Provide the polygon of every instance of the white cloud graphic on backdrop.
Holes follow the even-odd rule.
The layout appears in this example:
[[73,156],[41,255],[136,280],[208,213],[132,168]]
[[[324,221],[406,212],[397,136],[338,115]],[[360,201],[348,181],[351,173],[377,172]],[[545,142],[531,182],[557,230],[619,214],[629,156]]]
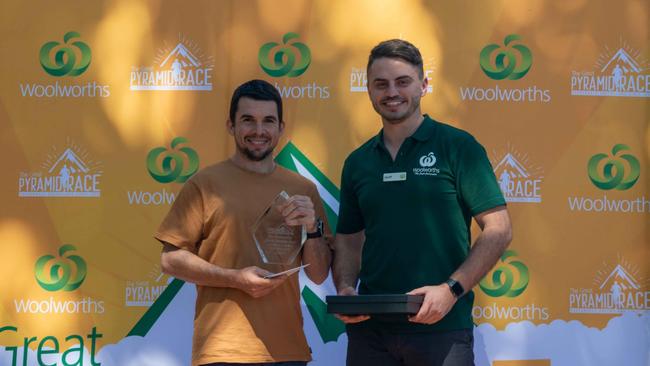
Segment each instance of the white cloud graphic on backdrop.
[[[556,320],[549,324],[535,325],[528,321],[509,324],[505,330],[499,331],[489,324],[483,324],[475,329],[476,366],[487,366],[496,360],[551,359],[552,366],[610,366],[614,365],[637,366],[650,366],[650,314],[626,313],[609,321],[603,330],[584,326],[581,322]],[[192,320],[194,314],[195,286],[185,284],[146,337],[131,336],[115,344],[104,346],[97,355],[97,361],[106,366],[185,366],[190,364]],[[343,334],[338,341],[323,344],[308,311],[302,306],[305,319],[305,329],[314,356],[313,366],[336,366],[344,364],[347,339]],[[3,347],[0,351],[0,364],[10,366],[12,353]],[[54,363],[61,359],[59,355],[49,355],[43,359],[47,363]],[[36,353],[29,350],[29,365],[36,365]],[[92,365],[86,351],[83,365]],[[23,354],[20,347],[18,353]]]

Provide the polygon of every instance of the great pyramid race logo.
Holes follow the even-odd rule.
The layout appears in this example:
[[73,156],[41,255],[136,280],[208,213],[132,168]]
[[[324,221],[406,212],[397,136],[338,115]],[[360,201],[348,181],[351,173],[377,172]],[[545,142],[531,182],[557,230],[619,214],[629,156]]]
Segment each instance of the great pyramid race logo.
[[[183,183],[199,170],[199,155],[194,149],[188,146],[189,140],[183,137],[176,137],[171,142],[169,147],[160,146],[149,151],[146,158],[146,167],[149,174],[156,182],[166,184],[175,182],[178,183]],[[171,204],[175,200],[176,194],[172,191],[163,188],[159,191],[149,191],[139,190],[127,191],[128,200],[130,205],[156,205]]]
[[[367,73],[365,68],[352,68],[350,75],[350,92],[367,92]],[[425,61],[423,66],[424,76],[428,81],[427,89],[427,93],[433,93],[433,86],[432,77],[434,73],[437,69],[437,63],[434,58],[430,58]]]
[[[261,69],[268,75],[275,78],[297,78],[304,74],[308,69],[311,63],[311,51],[307,44],[298,40],[300,37],[297,33],[289,32],[282,37],[282,43],[273,42],[273,41],[263,44],[258,51],[258,61]],[[306,84],[294,85],[296,84],[287,85],[287,80],[282,84],[277,81],[273,84],[278,90],[283,98],[287,98],[300,99],[304,98],[311,99],[328,99],[330,96],[329,86],[320,85],[313,81]]]
[[151,66],[134,66],[131,71],[130,78],[130,89],[136,91],[212,91],[212,74],[214,67],[214,57],[206,55],[201,49],[198,44],[182,35],[178,35],[180,39],[171,46],[165,44],[157,53]]
[[603,261],[603,265],[595,272],[593,283],[588,287],[571,288],[569,296],[569,309],[571,313],[594,314],[620,314],[626,311],[650,311],[650,282],[645,278],[636,264],[624,259],[619,255],[616,262]]
[[[570,196],[568,200],[569,210],[574,211],[597,212],[640,213],[650,213],[650,200],[643,195],[636,197],[622,196],[623,191],[628,191],[634,187],[641,175],[641,164],[628,145],[622,144],[615,144],[612,148],[610,154],[598,153],[589,158],[586,168],[586,175],[594,187],[604,191],[602,197]],[[609,198],[607,192],[611,192]]]
[[38,54],[40,64],[45,73],[52,77],[66,79],[66,81],[57,81],[49,84],[37,83],[23,83],[19,84],[21,96],[26,97],[49,98],[64,97],[70,98],[95,97],[110,97],[110,89],[108,85],[101,85],[96,81],[89,81],[85,84],[73,79],[79,77],[87,71],[92,62],[92,52],[90,47],[81,37],[81,33],[74,31],[69,31],[63,37],[63,42],[55,41],[49,41],[42,45]]
[[604,96],[627,97],[650,97],[650,65],[646,59],[642,58],[641,52],[625,42],[621,40],[619,46],[614,48],[604,47],[591,71],[573,71],[571,78],[571,95],[578,96]]
[[87,151],[78,145],[68,140],[67,145],[62,151],[53,145],[39,171],[30,173],[24,172],[20,174],[18,192],[19,197],[100,197],[101,192],[99,184],[102,173],[101,168],[101,163],[92,160]]
[[543,174],[541,167],[534,165],[530,160],[527,154],[521,153],[508,145],[506,152],[494,153],[491,160],[494,167],[494,172],[502,192],[507,202],[515,202],[538,203],[542,202],[541,187],[542,186]]
[[165,275],[161,270],[160,265],[155,265],[149,273],[149,278],[138,281],[127,281],[125,288],[125,306],[130,307],[149,307],[156,301],[168,286],[168,282],[172,280],[170,277]]
[[465,101],[492,102],[532,102],[547,103],[551,101],[551,95],[550,90],[541,88],[535,85],[524,85],[517,83],[518,88],[504,87],[506,81],[518,81],[526,76],[533,66],[533,54],[529,47],[523,43],[523,37],[516,34],[509,34],[504,39],[503,44],[488,44],[480,51],[478,59],[480,68],[487,77],[493,80],[505,82],[495,83],[494,87],[463,86],[459,90],[461,99]]

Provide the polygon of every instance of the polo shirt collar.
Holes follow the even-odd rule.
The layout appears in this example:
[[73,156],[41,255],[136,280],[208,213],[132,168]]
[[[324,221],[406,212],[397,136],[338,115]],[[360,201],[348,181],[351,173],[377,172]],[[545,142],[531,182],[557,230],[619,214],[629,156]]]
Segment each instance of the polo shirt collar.
[[[435,125],[433,120],[426,114],[424,114],[424,118],[421,124],[418,128],[410,137],[418,141],[422,142],[426,141],[432,137],[435,129]],[[374,137],[373,142],[373,147],[378,148],[376,147],[384,146],[383,139],[383,127],[378,134]]]
[[429,140],[433,136],[435,125],[432,119],[425,113],[423,120],[421,124],[411,137],[416,140],[422,142]]

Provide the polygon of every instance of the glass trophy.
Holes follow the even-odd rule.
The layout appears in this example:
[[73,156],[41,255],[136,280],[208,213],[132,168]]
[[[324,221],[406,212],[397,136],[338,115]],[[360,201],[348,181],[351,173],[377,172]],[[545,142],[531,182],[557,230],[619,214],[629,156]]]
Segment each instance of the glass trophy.
[[281,205],[289,199],[289,195],[285,191],[281,191],[274,199],[256,221],[252,229],[253,238],[262,260],[266,264],[275,264],[288,265],[292,263],[300,251],[307,237],[306,229],[304,225],[298,226],[290,226],[285,223],[281,211]]

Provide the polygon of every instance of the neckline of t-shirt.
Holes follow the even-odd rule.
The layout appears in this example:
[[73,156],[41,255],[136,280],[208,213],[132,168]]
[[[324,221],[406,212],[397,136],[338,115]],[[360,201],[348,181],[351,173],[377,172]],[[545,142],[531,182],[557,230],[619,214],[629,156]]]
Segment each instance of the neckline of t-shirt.
[[241,172],[254,176],[262,178],[271,176],[278,171],[278,164],[274,162],[274,167],[272,171],[268,173],[263,173],[250,170],[244,168],[238,165],[230,158],[226,160],[228,164],[229,164],[236,169]]

